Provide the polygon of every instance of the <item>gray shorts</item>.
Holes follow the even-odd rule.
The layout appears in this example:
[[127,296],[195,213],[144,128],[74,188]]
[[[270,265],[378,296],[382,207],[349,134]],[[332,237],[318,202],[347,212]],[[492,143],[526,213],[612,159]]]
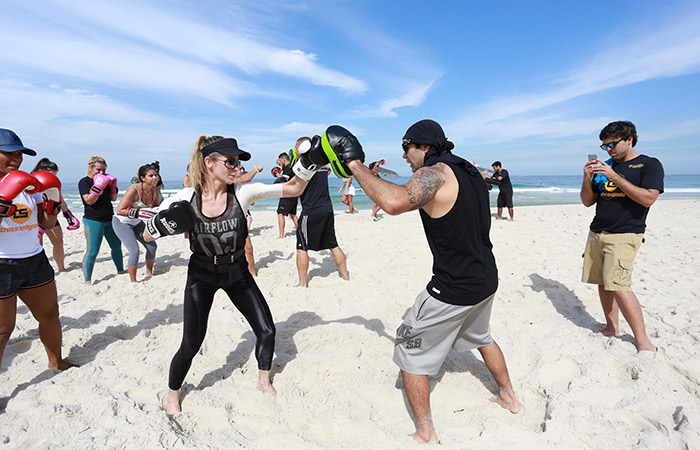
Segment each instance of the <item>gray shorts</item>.
[[490,332],[490,316],[495,293],[477,304],[470,306],[450,305],[434,298],[424,289],[419,295],[396,333],[393,361],[405,372],[418,375],[432,375],[437,374],[450,349],[453,348],[457,351],[465,351],[490,345],[493,341]]

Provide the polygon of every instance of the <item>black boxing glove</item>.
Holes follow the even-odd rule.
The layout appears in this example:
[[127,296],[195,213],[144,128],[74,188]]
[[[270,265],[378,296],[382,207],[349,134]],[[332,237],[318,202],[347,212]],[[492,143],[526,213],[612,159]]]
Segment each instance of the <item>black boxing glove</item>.
[[301,143],[297,152],[299,156],[298,160],[292,168],[296,176],[297,176],[306,181],[310,179],[320,167],[324,166],[329,163],[329,161],[325,154],[321,144],[321,138],[317,135],[312,138],[312,141],[305,141]]
[[347,162],[354,160],[359,160],[364,163],[365,155],[361,145],[355,136],[343,127],[336,125],[331,125],[324,133],[322,137],[321,142],[324,152],[329,161],[335,175],[341,178],[347,178],[353,174],[346,165]]
[[184,200],[173,203],[167,210],[161,211],[146,222],[146,228],[149,234],[156,239],[162,236],[181,234],[192,229],[195,223],[196,219],[195,213],[190,203]]

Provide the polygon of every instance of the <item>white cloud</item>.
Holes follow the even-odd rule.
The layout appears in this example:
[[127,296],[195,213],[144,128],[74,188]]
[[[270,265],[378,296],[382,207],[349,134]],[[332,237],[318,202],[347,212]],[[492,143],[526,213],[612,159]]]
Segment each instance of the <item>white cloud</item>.
[[[235,96],[250,92],[251,86],[241,90],[242,82],[218,72],[214,67],[223,70],[234,68],[247,75],[257,75],[261,73],[272,73],[295,78],[317,85],[335,87],[344,92],[356,94],[364,93],[368,87],[364,82],[338,71],[327,68],[318,62],[316,55],[295,49],[288,49],[272,46],[234,31],[225,30],[200,20],[181,17],[170,6],[166,9],[154,4],[142,3],[137,6],[96,1],[80,2],[66,0],[53,3],[54,7],[73,15],[72,19],[81,23],[81,27],[72,29],[78,42],[92,38],[91,28],[97,27],[99,38],[90,50],[104,51],[112,58],[118,54],[118,61],[129,61],[127,55],[139,48],[150,47],[149,51],[137,50],[129,69],[138,69],[137,63],[145,63],[144,68],[161,75],[164,87],[174,90],[180,89],[180,83],[172,83],[181,80],[196,86],[189,87],[187,91],[200,91],[204,98]],[[41,41],[43,35],[41,27],[36,27],[33,40]],[[101,62],[119,73],[118,66],[109,64],[107,58],[102,58]],[[69,54],[76,52],[67,45],[61,45],[61,49]],[[133,80],[141,80],[141,73],[132,73]],[[239,21],[245,21],[245,17],[240,17]],[[79,34],[76,30],[87,30]]]
[[[700,11],[674,18],[662,26],[645,23],[645,28],[654,28],[654,32],[630,33],[612,37],[604,50],[593,56],[589,62],[552,82],[553,88],[548,91],[497,99],[475,106],[466,114],[447,125],[457,132],[452,136],[459,141],[477,137],[488,137],[502,141],[531,136],[552,136],[548,129],[559,128],[553,124],[547,127],[545,121],[553,117],[529,117],[530,113],[561,104],[575,98],[600,91],[658,78],[672,77],[700,72],[700,29],[697,25],[700,21]],[[586,131],[592,124],[592,119],[578,119],[564,136],[572,136]]]
[[428,92],[430,91],[435,81],[433,80],[426,84],[411,83],[405,88],[405,92],[397,97],[388,99],[383,101],[376,107],[368,107],[355,110],[354,115],[365,118],[379,117],[397,117],[396,109],[404,107],[418,107],[426,100]]

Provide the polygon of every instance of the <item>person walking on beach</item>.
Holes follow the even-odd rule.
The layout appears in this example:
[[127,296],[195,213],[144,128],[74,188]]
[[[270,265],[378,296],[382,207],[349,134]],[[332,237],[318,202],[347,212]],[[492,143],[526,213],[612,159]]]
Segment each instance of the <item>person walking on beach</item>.
[[62,329],[59,317],[59,307],[54,272],[40,244],[37,230],[38,224],[47,229],[54,227],[61,202],[61,184],[57,177],[48,171],[39,171],[30,175],[20,170],[24,155],[36,156],[36,152],[24,146],[18,136],[12,130],[0,129],[0,367],[4,350],[15,327],[18,297],[23,301],[39,324],[39,337],[48,356],[48,368],[66,370],[74,365],[62,359]]
[[337,193],[342,193],[341,202],[349,207],[347,213],[352,214],[356,211],[353,204],[353,198],[355,195],[355,188],[352,184],[352,176],[351,176],[342,180],[342,184]]
[[640,302],[632,290],[633,261],[644,239],[643,234],[646,227],[646,218],[650,207],[664,190],[664,171],[659,159],[640,154],[635,149],[638,138],[635,125],[627,120],[609,123],[600,133],[601,147],[612,158],[606,162],[596,159],[589,161],[584,167],[580,199],[587,208],[596,204],[596,212],[591,224],[584,255],[582,282],[597,285],[606,325],[596,336],[619,336],[619,314],[620,310],[632,329],[638,351],[656,352],[657,347],[652,344],[647,334]]
[[[322,168],[316,172],[310,180],[306,189],[300,197],[302,209],[296,234],[297,240],[296,264],[299,280],[295,287],[308,287],[308,275],[309,259],[308,250],[318,251],[329,249],[338,268],[341,276],[345,280],[349,280],[346,262],[346,256],[337,243],[334,224],[334,214],[329,192],[328,175],[330,171],[326,168]],[[297,150],[301,144],[310,142],[310,138],[302,137],[297,140],[296,146]]]
[[139,242],[145,247],[146,276],[152,277],[157,247],[156,242],[146,242],[142,236],[145,229],[145,222],[155,215],[161,202],[161,189],[158,184],[159,176],[155,164],[146,164],[139,167],[137,174],[139,182],[133,184],[126,190],[117,207],[117,213],[112,219],[112,226],[115,233],[128,250],[127,269],[132,283],[137,282],[136,274],[140,251]]
[[[341,161],[347,165],[366,194],[391,216],[418,209],[433,257],[433,277],[420,294],[397,330],[394,351],[394,362],[400,367],[407,397],[414,415],[416,424],[415,440],[422,443],[437,443],[438,439],[431,419],[429,375],[437,374],[451,347],[460,352],[477,348],[498,385],[499,392],[492,400],[512,413],[519,413],[521,406],[514,393],[502,351],[491,335],[489,322],[498,281],[497,269],[489,234],[491,221],[487,188],[478,170],[465,160],[452,154],[453,144],[447,140],[441,126],[433,120],[422,120],[409,127],[402,141],[403,157],[411,167],[413,175],[409,182],[401,186],[381,180],[362,164],[365,155],[355,137],[341,132],[328,137],[329,145]],[[415,239],[415,235],[407,229],[407,239]]]
[[[249,323],[256,337],[255,352],[259,370],[257,388],[266,393],[276,394],[270,376],[276,330],[269,307],[249,270],[244,251],[248,231],[245,212],[253,202],[261,199],[300,196],[316,166],[304,165],[295,170],[296,177],[286,183],[269,185],[260,183],[237,183],[242,175],[241,162],[250,160],[251,154],[239,148],[236,139],[202,135],[195,143],[188,170],[191,187],[183,189],[163,202],[159,213],[147,222],[147,240],[187,232],[192,252],[189,263],[184,297],[183,338],[180,347],[171,361],[165,412],[170,413],[181,412],[180,389],[193,360],[204,340],[209,316],[215,293],[220,289],[224,290],[234,305]],[[306,156],[302,156],[297,164],[304,164]]]
[[[384,164],[385,160],[381,159],[380,161],[376,161],[369,164],[369,168],[375,176],[381,178],[379,172],[380,165]],[[373,202],[373,208],[371,214],[372,218],[375,222],[379,220],[378,213],[381,209],[377,204]]]
[[[285,222],[285,217],[290,217],[293,223],[295,228],[298,226],[298,219],[296,214],[297,210],[298,198],[295,197],[291,198],[279,198],[277,213],[278,219],[279,234],[278,238],[280,239],[284,238]],[[281,153],[278,157],[277,161],[281,166],[281,173],[280,177],[285,181],[289,181],[294,177],[294,173],[292,170],[289,157],[286,153]]]
[[507,207],[510,219],[512,222],[514,220],[513,199],[513,190],[508,171],[502,168],[502,163],[499,161],[495,161],[492,166],[494,172],[492,176],[486,179],[487,183],[499,186],[499,193],[497,199],[497,215],[496,219],[499,220],[502,218],[503,207]]
[[112,228],[112,220],[113,212],[112,201],[116,201],[118,192],[117,180],[114,176],[106,174],[107,165],[105,160],[99,156],[93,155],[88,162],[88,168],[87,175],[79,181],[78,187],[84,207],[83,225],[86,242],[86,252],[83,259],[83,272],[85,284],[91,284],[93,269],[104,236],[111,249],[111,257],[116,267],[118,275],[125,273],[123,265],[123,256],[121,248],[121,242]]

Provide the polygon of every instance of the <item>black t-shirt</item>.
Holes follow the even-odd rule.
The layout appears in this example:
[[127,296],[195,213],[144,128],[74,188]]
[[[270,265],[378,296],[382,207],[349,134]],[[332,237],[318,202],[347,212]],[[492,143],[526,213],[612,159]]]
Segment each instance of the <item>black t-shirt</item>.
[[328,177],[329,172],[323,169],[316,172],[308,182],[304,191],[300,197],[302,208],[302,215],[308,216],[314,214],[329,213],[333,213],[333,209],[329,192]]
[[[604,231],[611,233],[643,233],[646,227],[645,222],[649,209],[632,200],[613,183],[604,177],[592,179],[592,188],[594,193],[598,194],[596,205],[596,214],[590,226],[590,230],[597,233]],[[662,194],[664,190],[664,168],[658,159],[644,155],[640,155],[632,160],[620,163],[613,162],[612,169],[634,185],[642,188],[659,190]]]
[[79,181],[78,187],[84,207],[84,218],[100,222],[111,222],[113,214],[113,209],[111,199],[111,191],[108,185],[93,205],[88,205],[82,197],[84,195],[90,193],[90,189],[93,185],[93,179],[87,176]]
[[282,168],[282,172],[283,178],[287,179],[284,181],[288,181],[292,179],[295,175],[292,169],[291,165],[287,165]]
[[458,197],[452,209],[442,217],[433,219],[420,208],[420,215],[433,258],[433,276],[426,288],[432,296],[446,303],[458,305],[474,305],[486,299],[496,291],[498,286],[498,273],[489,235],[491,222],[488,191],[481,175],[472,165],[463,171],[458,165],[449,164],[458,181],[459,187]]
[[513,188],[510,179],[508,171],[504,169],[500,169],[502,170],[498,174],[494,173],[492,177],[493,178],[503,177],[503,179],[498,187],[500,192],[507,194],[509,193],[513,194]]

